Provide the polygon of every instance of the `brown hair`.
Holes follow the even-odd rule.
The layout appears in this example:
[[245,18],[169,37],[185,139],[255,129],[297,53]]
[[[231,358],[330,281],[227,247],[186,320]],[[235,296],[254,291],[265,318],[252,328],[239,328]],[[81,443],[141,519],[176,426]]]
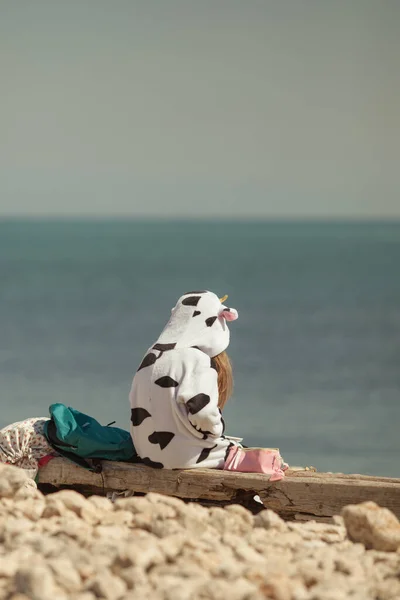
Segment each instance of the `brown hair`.
[[233,387],[233,377],[231,361],[227,353],[224,351],[212,359],[213,366],[216,370],[218,374],[218,390],[219,394],[218,407],[222,410],[232,393]]

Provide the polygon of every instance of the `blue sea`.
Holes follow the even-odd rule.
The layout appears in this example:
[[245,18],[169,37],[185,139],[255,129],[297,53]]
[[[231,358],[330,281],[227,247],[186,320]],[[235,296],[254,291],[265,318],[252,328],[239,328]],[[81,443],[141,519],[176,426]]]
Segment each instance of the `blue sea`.
[[178,296],[193,289],[209,289],[222,296],[229,293],[229,305],[239,310],[239,320],[231,324],[230,354],[234,363],[235,392],[226,409],[227,434],[243,436],[246,444],[279,447],[287,462],[297,465],[313,465],[320,470],[372,474],[400,477],[400,223],[163,222],[127,221],[4,221],[0,222],[0,426],[31,416],[47,416],[49,404],[60,401],[90,414],[105,424],[115,420],[120,427],[129,428],[128,395],[133,375],[145,351],[159,335]]

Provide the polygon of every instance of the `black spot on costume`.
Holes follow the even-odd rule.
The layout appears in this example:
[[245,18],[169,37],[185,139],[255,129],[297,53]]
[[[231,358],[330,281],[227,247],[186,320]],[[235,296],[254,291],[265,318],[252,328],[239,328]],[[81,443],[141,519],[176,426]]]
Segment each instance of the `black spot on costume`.
[[133,426],[138,426],[147,418],[151,417],[151,415],[146,409],[142,408],[135,408],[131,409],[131,422]]
[[155,381],[155,384],[159,386],[164,388],[177,387],[179,386],[179,383],[170,377],[168,376],[163,376]]
[[149,442],[153,444],[159,444],[161,449],[162,450],[168,446],[168,445],[175,436],[175,434],[171,432],[165,431],[155,431],[155,432],[151,434],[148,438]]
[[175,348],[176,347],[176,343],[172,343],[166,344],[156,343],[153,347],[153,349],[163,352],[171,350]]
[[210,403],[210,396],[204,393],[200,393],[188,400],[186,404],[190,413],[193,415],[197,413]]
[[222,416],[221,415],[221,420],[223,428],[222,431],[223,434],[225,431],[225,429],[226,425],[225,427],[225,422]]
[[186,306],[197,306],[198,303],[200,299],[200,296],[189,296],[182,301],[182,304]]
[[138,371],[153,364],[154,364],[157,359],[156,355],[152,353],[149,353],[149,354],[145,356],[143,360],[138,369]]
[[205,322],[207,326],[207,327],[211,327],[217,319],[217,318],[218,317],[214,316],[206,319]]
[[164,467],[165,466],[161,463],[156,461],[152,461],[150,458],[146,457],[142,458],[141,459],[141,463],[149,467],[151,467],[157,469],[163,469]]
[[198,464],[206,460],[209,456],[211,452],[215,447],[216,449],[216,445],[215,445],[210,448],[204,448],[201,452],[196,462],[196,464]]

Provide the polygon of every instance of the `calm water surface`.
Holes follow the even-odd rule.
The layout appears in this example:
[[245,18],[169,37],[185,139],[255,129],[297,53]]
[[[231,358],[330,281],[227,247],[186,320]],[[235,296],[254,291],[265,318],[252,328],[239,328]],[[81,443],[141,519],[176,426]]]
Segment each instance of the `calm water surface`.
[[241,318],[231,325],[231,354],[234,364],[236,384],[234,396],[225,411],[229,434],[244,436],[248,445],[278,446],[288,463],[314,465],[321,470],[370,473],[400,477],[400,224],[240,223],[170,222],[4,222],[0,222],[0,367],[1,401],[0,426],[26,417],[47,415],[49,403],[62,402],[75,407],[107,423],[115,419],[120,427],[129,428],[128,392],[134,372],[149,344],[156,339],[179,295],[192,289],[210,289],[221,295],[229,293],[229,304],[238,309]]

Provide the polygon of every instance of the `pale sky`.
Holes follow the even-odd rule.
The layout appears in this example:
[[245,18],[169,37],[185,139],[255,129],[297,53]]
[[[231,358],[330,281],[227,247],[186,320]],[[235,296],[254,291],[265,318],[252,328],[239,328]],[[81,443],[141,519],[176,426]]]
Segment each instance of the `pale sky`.
[[324,217],[379,218],[400,217],[400,6],[399,0],[90,0],[0,0],[0,215],[160,216],[249,218]]

